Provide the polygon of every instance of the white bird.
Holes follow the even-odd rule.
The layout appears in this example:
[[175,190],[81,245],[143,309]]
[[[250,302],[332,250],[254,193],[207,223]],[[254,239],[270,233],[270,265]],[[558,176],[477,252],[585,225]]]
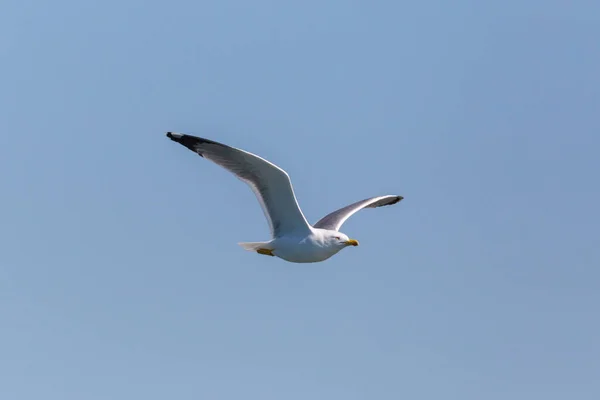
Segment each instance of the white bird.
[[167,132],[167,137],[226,169],[250,186],[259,201],[269,225],[272,239],[264,242],[247,242],[239,243],[244,249],[264,255],[275,256],[290,262],[301,263],[323,262],[347,246],[358,246],[358,241],[350,238],[338,230],[351,215],[364,208],[374,208],[398,203],[404,197],[396,195],[388,195],[373,197],[351,204],[327,215],[312,226],[308,223],[297,202],[289,176],[284,170],[257,155],[210,140],[180,133]]

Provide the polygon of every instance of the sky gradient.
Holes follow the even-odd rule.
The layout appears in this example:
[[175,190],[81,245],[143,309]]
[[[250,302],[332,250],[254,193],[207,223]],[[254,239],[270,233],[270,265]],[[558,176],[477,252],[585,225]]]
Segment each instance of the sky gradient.
[[[331,399],[590,400],[600,398],[600,238],[598,232],[600,120],[600,4],[596,1],[424,1],[420,2],[313,0],[292,3],[276,1],[4,1],[0,9],[0,120],[3,140],[0,149],[0,321],[0,398],[14,400],[236,399],[279,400]],[[346,204],[374,195],[399,194],[406,198],[392,207],[361,211],[346,222],[342,231],[361,242],[323,263],[303,265],[245,252],[237,242],[269,240],[268,226],[251,191],[229,173],[165,138],[166,130],[194,134],[254,152],[288,171],[301,207],[310,223]]]

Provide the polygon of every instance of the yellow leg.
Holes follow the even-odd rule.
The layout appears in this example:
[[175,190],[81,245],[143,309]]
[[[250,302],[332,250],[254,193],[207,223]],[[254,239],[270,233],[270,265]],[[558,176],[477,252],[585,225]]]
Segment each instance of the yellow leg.
[[269,249],[259,248],[257,251],[257,253],[264,255],[274,256],[273,251],[274,250]]

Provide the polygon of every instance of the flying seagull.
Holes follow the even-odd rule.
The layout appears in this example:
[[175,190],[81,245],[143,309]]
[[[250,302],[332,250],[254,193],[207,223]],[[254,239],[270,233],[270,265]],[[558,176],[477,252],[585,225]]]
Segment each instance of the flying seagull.
[[284,170],[257,155],[207,139],[173,132],[167,132],[167,137],[231,172],[244,182],[249,185],[259,201],[269,225],[272,239],[264,242],[244,242],[238,244],[245,249],[265,255],[278,257],[289,262],[302,263],[320,262],[326,260],[348,246],[359,246],[357,241],[338,231],[343,223],[353,214],[364,208],[374,208],[398,203],[404,197],[397,195],[388,195],[373,197],[353,203],[327,215],[313,225],[309,224],[298,205],[289,176]]

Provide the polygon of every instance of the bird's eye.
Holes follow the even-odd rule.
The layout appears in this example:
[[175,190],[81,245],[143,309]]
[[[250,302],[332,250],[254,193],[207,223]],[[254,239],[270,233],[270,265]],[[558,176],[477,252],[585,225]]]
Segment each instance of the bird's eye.
[[338,236],[333,237],[337,240],[338,240],[342,239]]

